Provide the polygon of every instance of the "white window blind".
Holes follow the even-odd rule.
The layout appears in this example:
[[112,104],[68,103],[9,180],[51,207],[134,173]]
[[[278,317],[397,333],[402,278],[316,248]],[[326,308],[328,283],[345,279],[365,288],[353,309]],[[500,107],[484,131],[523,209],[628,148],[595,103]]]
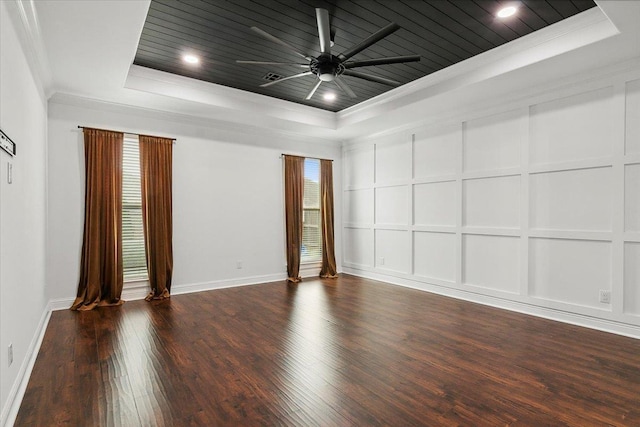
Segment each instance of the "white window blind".
[[322,260],[322,248],[320,222],[320,161],[316,159],[305,158],[304,167],[304,187],[303,210],[303,228],[301,258],[301,262],[305,263],[318,262]]
[[144,280],[148,277],[146,264],[142,214],[140,169],[138,137],[125,136],[123,147],[123,184],[122,229],[123,251],[123,272],[125,281]]

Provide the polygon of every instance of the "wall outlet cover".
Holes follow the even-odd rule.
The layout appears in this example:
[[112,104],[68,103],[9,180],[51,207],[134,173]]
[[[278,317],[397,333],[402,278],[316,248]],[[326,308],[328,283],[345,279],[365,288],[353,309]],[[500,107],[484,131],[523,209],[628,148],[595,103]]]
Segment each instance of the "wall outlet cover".
[[604,303],[609,304],[611,301],[611,291],[607,290],[600,290],[599,302]]

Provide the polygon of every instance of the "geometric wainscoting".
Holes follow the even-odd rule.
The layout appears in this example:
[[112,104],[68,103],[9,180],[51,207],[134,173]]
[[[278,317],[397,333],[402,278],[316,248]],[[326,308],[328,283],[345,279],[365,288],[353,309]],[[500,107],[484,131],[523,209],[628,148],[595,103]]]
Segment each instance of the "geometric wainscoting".
[[640,316],[640,290],[637,285],[640,281],[640,243],[634,242],[626,242],[624,249],[624,281],[625,285],[624,304],[624,309],[625,313],[636,315]]
[[532,295],[542,298],[546,298],[567,303],[593,307],[599,307],[599,290],[610,290],[612,273],[612,243],[605,241],[566,239],[529,238],[529,257],[530,261],[529,272],[529,287]]
[[515,103],[507,111],[474,112],[443,124],[425,125],[347,144],[344,150],[344,184],[343,265],[348,269],[438,286],[640,326],[640,78],[611,77],[600,84],[591,83],[580,88],[575,87]]

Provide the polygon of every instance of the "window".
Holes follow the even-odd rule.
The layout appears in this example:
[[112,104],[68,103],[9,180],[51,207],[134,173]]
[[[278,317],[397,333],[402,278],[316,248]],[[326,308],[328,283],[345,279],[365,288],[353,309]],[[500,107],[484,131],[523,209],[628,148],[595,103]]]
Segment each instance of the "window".
[[145,246],[142,215],[139,146],[137,137],[130,137],[125,135],[123,146],[123,188],[122,225],[123,265],[124,281],[146,280],[148,278],[145,254]]
[[321,261],[322,255],[322,248],[320,224],[320,161],[317,159],[306,158],[304,164],[304,187],[303,210],[303,228],[301,258],[301,263],[309,263]]

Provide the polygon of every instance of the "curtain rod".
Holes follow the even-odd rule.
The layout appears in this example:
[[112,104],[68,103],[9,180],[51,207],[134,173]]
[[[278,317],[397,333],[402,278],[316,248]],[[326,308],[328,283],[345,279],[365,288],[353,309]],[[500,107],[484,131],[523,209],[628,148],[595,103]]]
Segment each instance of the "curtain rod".
[[302,158],[306,158],[318,160],[322,160],[329,161],[333,162],[335,160],[331,159],[326,159],[314,157],[306,156],[302,156],[287,154],[282,153],[279,158],[283,158],[285,156],[295,157]]
[[176,140],[175,138],[171,138],[161,137],[151,135],[141,134],[130,132],[116,131],[105,129],[95,128],[91,127],[87,127],[78,125],[79,130],[80,129],[90,129],[107,131],[112,132],[120,132],[120,133],[133,135],[140,136],[148,136],[158,138],[170,139],[170,140],[175,142]]

